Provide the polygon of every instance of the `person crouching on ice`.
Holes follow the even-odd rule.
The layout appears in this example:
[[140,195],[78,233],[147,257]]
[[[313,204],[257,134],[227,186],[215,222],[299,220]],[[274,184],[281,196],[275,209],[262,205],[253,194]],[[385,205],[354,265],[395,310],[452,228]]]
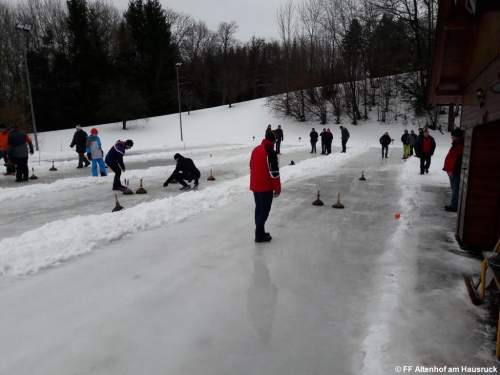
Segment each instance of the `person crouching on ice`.
[[183,157],[181,154],[177,153],[174,156],[174,160],[177,162],[176,167],[171,176],[167,179],[163,185],[165,188],[174,179],[183,186],[180,190],[184,191],[188,191],[191,189],[191,185],[186,184],[185,179],[189,182],[194,181],[194,189],[197,189],[199,186],[199,179],[201,175],[200,171],[196,167],[192,159]]
[[90,130],[91,135],[87,139],[86,144],[86,148],[87,156],[88,160],[91,160],[92,164],[92,174],[94,177],[98,177],[97,169],[97,165],[99,165],[100,173],[101,176],[107,176],[107,174],[104,163],[103,156],[103,152],[101,143],[100,139],[97,134],[98,134],[98,130],[94,128]]
[[132,140],[128,140],[124,142],[120,140],[118,140],[106,155],[105,162],[113,171],[115,175],[113,183],[113,190],[125,191],[127,188],[121,184],[121,173],[127,171],[123,162],[123,157],[126,150],[132,148],[134,144]]

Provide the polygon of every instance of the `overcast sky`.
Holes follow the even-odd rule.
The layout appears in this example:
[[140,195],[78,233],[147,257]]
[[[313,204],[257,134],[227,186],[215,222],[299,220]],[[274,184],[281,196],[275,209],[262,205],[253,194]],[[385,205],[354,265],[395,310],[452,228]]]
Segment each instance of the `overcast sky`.
[[[285,4],[287,0],[159,0],[164,7],[170,7],[176,11],[189,14],[197,20],[203,20],[211,30],[216,31],[217,27],[220,22],[229,22],[233,20],[238,24],[239,30],[235,36],[239,40],[244,42],[249,40],[254,35],[261,37],[267,37],[269,36],[278,37],[278,32],[275,19],[276,11],[281,4]],[[124,10],[127,8],[128,0],[109,0],[118,8]]]

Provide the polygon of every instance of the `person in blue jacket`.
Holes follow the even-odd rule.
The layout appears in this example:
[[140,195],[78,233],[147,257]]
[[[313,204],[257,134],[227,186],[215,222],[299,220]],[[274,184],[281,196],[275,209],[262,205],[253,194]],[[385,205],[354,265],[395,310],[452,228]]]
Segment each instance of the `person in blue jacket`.
[[341,133],[342,145],[342,149],[341,153],[345,153],[346,151],[346,144],[348,140],[350,137],[350,135],[348,131],[345,127],[341,126],[340,125]]
[[127,188],[121,184],[121,173],[126,171],[126,169],[123,161],[123,157],[126,150],[132,148],[134,144],[132,140],[128,140],[124,142],[120,140],[118,140],[106,155],[105,162],[113,171],[115,175],[113,183],[113,190],[125,191]]
[[107,176],[107,174],[104,163],[103,156],[104,155],[100,139],[97,134],[98,134],[98,129],[94,128],[90,130],[91,135],[87,139],[86,144],[86,148],[87,156],[88,160],[91,160],[92,164],[92,174],[94,177],[98,177],[97,169],[97,165],[99,165],[100,173],[101,176]]

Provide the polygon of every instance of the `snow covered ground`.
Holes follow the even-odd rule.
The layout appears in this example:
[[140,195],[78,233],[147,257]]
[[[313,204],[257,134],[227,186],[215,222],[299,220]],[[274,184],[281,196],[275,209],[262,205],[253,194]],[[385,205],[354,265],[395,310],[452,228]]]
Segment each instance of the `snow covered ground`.
[[[453,238],[455,215],[441,209],[450,199],[447,177],[441,170],[450,142],[449,135],[433,133],[438,145],[429,173],[421,177],[416,157],[403,162],[400,138],[404,130],[417,129],[411,125],[381,125],[373,121],[354,127],[344,122],[351,134],[346,155],[339,153],[340,131],[337,125],[329,125],[334,135],[333,155],[310,155],[309,134],[312,126],[320,133],[323,126],[273,118],[260,100],[237,104],[233,109],[223,107],[183,114],[184,142],[180,142],[178,115],[164,116],[137,123],[124,132],[119,124],[97,126],[105,151],[118,139],[134,139],[134,148],[124,157],[127,170],[124,174],[135,191],[141,178],[148,195],[118,196],[126,211],[111,213],[115,196],[111,189],[112,177],[91,178],[89,169],[76,169],[77,154],[68,147],[74,131],[68,130],[40,134],[41,151],[29,161],[39,179],[17,187],[12,176],[0,179],[0,315],[0,374],[392,374],[397,366],[493,366],[493,328],[479,323],[488,313],[470,304],[460,275],[479,272],[479,262],[464,256]],[[281,164],[282,195],[274,201],[267,227],[274,239],[266,244],[253,243],[253,197],[248,188],[249,178],[248,163],[251,150],[260,143],[268,123],[284,128]],[[178,152],[193,159],[202,173],[200,191],[181,193],[176,185],[161,186],[174,167],[173,155]],[[386,130],[395,141],[386,160],[381,158],[378,140]],[[340,192],[344,210],[330,208]],[[325,206],[311,206],[319,189]],[[205,181],[211,169],[217,181]],[[53,160],[59,171],[49,172]],[[368,181],[358,181],[363,170]]]

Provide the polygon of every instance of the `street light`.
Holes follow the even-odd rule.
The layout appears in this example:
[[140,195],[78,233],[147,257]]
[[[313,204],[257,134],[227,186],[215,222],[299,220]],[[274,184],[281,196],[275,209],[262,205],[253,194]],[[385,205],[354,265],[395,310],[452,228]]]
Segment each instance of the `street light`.
[[30,83],[28,67],[28,63],[26,51],[26,45],[25,34],[30,32],[31,28],[31,25],[21,24],[17,24],[15,29],[19,30],[23,37],[23,48],[25,63],[26,74],[28,87],[29,96],[31,109],[33,128],[34,129],[35,145],[36,151],[39,151],[38,143],[36,126],[35,119],[33,103],[32,99]]
[[181,101],[180,94],[179,75],[179,69],[182,64],[180,63],[176,63],[175,65],[177,76],[178,95],[179,111],[180,127],[181,141],[183,141],[182,125],[181,110]]

